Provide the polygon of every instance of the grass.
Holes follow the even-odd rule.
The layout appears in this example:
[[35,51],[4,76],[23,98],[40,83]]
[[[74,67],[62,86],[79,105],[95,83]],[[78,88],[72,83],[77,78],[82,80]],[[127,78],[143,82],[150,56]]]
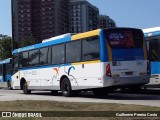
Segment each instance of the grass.
[[[45,101],[9,101],[6,102],[0,102],[0,111],[160,111],[160,107],[154,107],[138,105],[126,105],[118,104],[100,103],[73,103],[63,102]],[[91,119],[98,120],[107,120],[105,119],[114,120],[125,120],[127,119],[132,120],[133,118],[115,118],[117,117],[112,118],[96,117],[97,118],[89,117],[84,117],[80,118],[76,117],[66,117],[68,118],[60,117],[56,117],[53,119],[58,120],[79,120],[93,120]],[[0,118],[0,120],[2,119],[3,120],[51,120],[54,118],[14,118],[10,119],[6,118]],[[138,120],[139,119],[135,119],[134,117],[134,120]],[[147,120],[151,119],[152,118],[148,118]]]
[[139,105],[128,105],[105,103],[74,103],[64,102],[46,101],[8,101],[6,102],[0,102],[0,111],[4,110],[7,111],[100,111],[98,110],[103,111],[160,111],[160,107],[155,107]]

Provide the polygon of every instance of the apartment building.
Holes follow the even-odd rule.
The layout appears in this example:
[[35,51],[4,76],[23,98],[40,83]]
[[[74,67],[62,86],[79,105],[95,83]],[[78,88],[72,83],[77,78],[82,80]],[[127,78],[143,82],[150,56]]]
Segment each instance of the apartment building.
[[104,15],[100,15],[99,18],[99,27],[102,28],[111,28],[116,27],[116,25],[115,21],[108,16]]
[[69,31],[69,0],[12,0],[12,29],[13,33],[12,34],[14,41],[18,41],[25,40],[26,37],[31,37],[35,38],[38,42],[40,42],[45,39],[58,35],[68,33]]
[[91,4],[86,0],[70,0],[70,31],[73,33],[79,33],[92,30],[97,29],[99,26],[99,9],[95,6],[94,6]]

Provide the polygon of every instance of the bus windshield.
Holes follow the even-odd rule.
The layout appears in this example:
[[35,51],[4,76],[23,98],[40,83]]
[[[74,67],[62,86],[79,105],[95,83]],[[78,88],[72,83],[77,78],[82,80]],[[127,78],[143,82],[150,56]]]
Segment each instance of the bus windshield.
[[122,28],[120,29],[114,29],[106,30],[105,33],[106,39],[111,47],[112,48],[142,48],[143,46],[143,34],[141,30],[133,29],[126,29]]

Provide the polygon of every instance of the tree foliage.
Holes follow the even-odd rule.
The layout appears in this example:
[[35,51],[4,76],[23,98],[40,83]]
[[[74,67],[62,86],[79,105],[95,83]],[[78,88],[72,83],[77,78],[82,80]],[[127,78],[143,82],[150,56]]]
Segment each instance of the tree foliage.
[[11,42],[12,38],[8,36],[4,36],[6,37],[2,37],[0,40],[0,58],[3,59],[11,58],[12,56],[12,47]]
[[[18,42],[16,41],[12,41],[12,38],[6,35],[4,35],[0,34],[0,59],[4,60],[3,59],[11,58],[12,56],[12,50],[23,47],[38,43],[32,36],[30,37],[25,37],[21,40]],[[13,46],[12,47],[12,42],[13,42]]]
[[1,40],[3,38],[9,37],[9,36],[1,34],[0,35]]

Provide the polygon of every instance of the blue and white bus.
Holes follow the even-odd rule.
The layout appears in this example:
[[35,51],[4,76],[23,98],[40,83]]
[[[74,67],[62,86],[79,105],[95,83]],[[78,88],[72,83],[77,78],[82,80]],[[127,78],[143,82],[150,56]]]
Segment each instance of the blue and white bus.
[[0,61],[0,82],[3,83],[1,82],[6,82],[7,85],[10,89],[11,85],[10,82],[11,84],[11,72],[12,62],[11,64],[12,59],[10,58]]
[[150,83],[145,86],[150,87],[158,87],[159,89],[160,85],[160,27],[153,27],[155,28],[151,28],[143,29],[143,30],[147,44],[148,51],[149,55],[150,64],[151,74]]
[[149,81],[148,65],[146,45],[144,38],[143,32],[139,29],[129,28],[114,28],[110,29],[100,29],[78,34],[74,35],[68,34],[46,40],[41,43],[17,49],[13,51],[13,70],[12,83],[13,89],[23,89],[25,94],[31,93],[32,90],[48,90],[53,92],[51,93],[55,93],[58,91],[62,91],[63,96],[70,96],[80,91],[87,90],[92,90],[95,95],[103,95],[107,93],[111,90],[119,88],[135,88],[143,85],[148,83]]

